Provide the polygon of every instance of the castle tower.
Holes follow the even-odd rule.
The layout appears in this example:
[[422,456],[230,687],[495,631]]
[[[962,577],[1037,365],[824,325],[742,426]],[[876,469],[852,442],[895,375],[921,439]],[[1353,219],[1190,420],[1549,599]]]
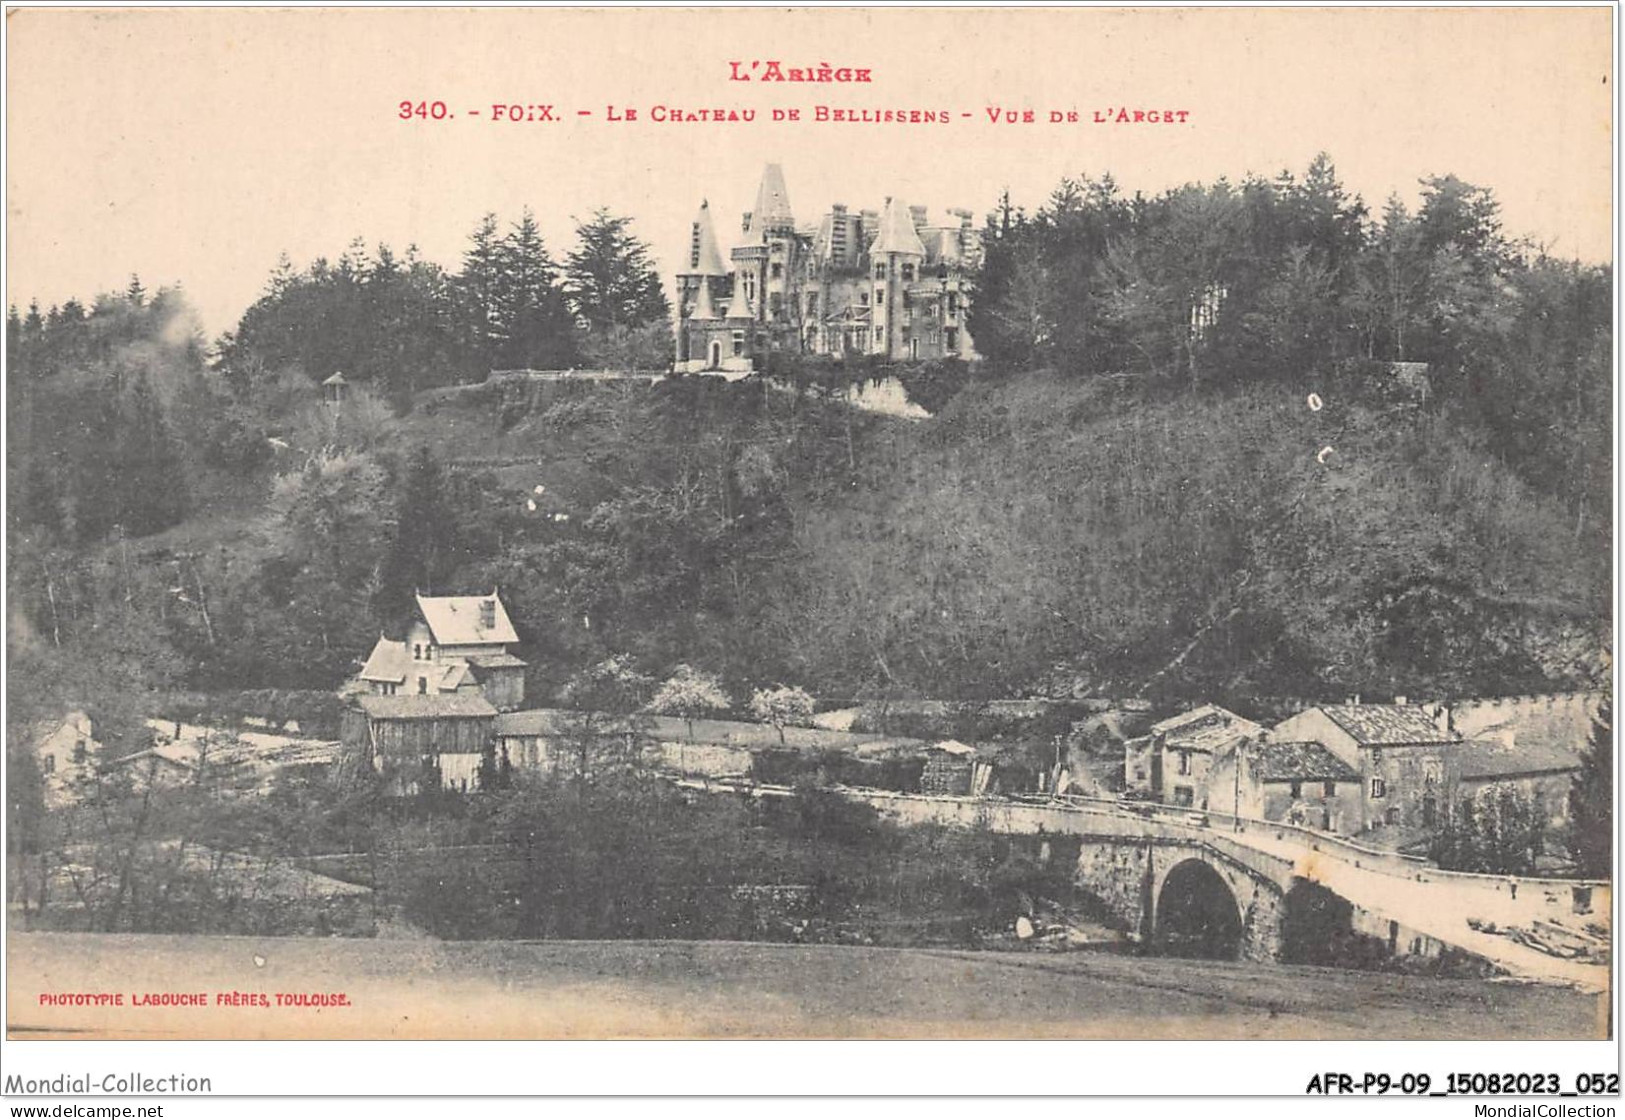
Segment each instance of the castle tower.
[[874,317],[874,352],[892,360],[909,359],[907,287],[919,278],[919,270],[926,257],[926,250],[919,236],[914,215],[900,200],[888,198],[878,223],[879,229],[870,251]]
[[[711,287],[727,275],[717,241],[708,203],[703,201],[691,226],[688,252],[683,270],[677,275],[679,303],[676,331],[676,360],[679,369],[695,358],[705,357],[706,349],[704,339],[697,336],[695,327],[691,320],[715,320]],[[703,328],[698,328],[699,335],[706,333]]]
[[754,209],[742,214],[743,243],[732,252],[736,284],[743,284],[746,298],[758,323],[783,324],[789,321],[788,308],[794,272],[800,262],[795,234],[794,220],[782,169],[776,162],[765,166],[759,185]]

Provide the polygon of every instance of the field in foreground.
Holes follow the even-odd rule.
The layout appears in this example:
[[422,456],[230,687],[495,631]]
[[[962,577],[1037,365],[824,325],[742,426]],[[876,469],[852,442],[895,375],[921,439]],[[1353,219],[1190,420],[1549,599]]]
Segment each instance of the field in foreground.
[[[78,934],[13,934],[9,939],[8,1036],[57,1037],[558,1039],[563,1038],[1180,1038],[1573,1039],[1606,1037],[1607,997],[1554,987],[1500,982],[1435,980],[1311,968],[1138,958],[1099,953],[1029,954],[715,942],[466,942]],[[41,1007],[40,993],[123,993],[125,1007]],[[274,1007],[276,993],[344,993],[348,1007]],[[144,993],[203,993],[208,1007],[131,1006]],[[272,1007],[220,1005],[222,992],[267,994]]]

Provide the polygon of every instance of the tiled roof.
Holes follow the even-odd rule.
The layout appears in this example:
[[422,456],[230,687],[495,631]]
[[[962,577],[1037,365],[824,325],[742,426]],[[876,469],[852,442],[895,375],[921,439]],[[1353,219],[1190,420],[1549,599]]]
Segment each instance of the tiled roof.
[[[437,645],[460,645],[517,643],[519,638],[499,597],[494,594],[487,596],[416,597],[417,606]],[[488,629],[481,626],[481,603],[494,602],[494,625]]]
[[1321,744],[1316,742],[1278,742],[1270,741],[1255,747],[1251,759],[1254,772],[1261,781],[1301,780],[1327,780],[1360,781],[1359,773]]
[[1453,742],[1451,735],[1441,730],[1433,717],[1421,707],[1409,705],[1350,704],[1326,706],[1322,709],[1329,718],[1362,745],[1396,745]]
[[356,701],[369,717],[384,719],[421,719],[494,717],[498,712],[482,695],[471,692],[452,692],[434,695],[360,696]]
[[404,681],[411,661],[405,641],[395,642],[381,636],[371,653],[360,675],[363,680],[399,683]]
[[1264,730],[1261,726],[1219,706],[1208,704],[1166,719],[1151,727],[1152,735],[1162,735],[1166,745],[1179,749],[1209,752],[1240,736],[1256,736]]

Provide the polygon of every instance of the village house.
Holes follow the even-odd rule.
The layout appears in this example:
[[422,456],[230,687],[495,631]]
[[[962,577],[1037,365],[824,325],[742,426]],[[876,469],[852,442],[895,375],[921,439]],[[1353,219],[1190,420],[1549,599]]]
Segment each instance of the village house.
[[88,776],[100,753],[102,747],[94,738],[92,721],[85,712],[77,710],[67,714],[61,721],[44,727],[35,740],[35,759],[43,781],[45,803],[52,808],[74,801],[74,787],[83,778]]
[[1261,736],[1264,727],[1217,705],[1205,704],[1152,725],[1148,735],[1127,742],[1124,755],[1124,788],[1128,794],[1176,805],[1207,809],[1212,801],[1209,790],[1209,772],[1216,752],[1239,739]]
[[512,652],[519,639],[497,591],[485,596],[415,597],[415,613],[402,642],[381,635],[358,676],[360,690],[375,696],[465,694],[478,694],[499,710],[513,710],[523,706],[525,663]]
[[703,201],[690,229],[688,253],[677,280],[676,371],[746,375],[770,352],[788,352],[835,356],[875,356],[891,361],[978,357],[967,329],[970,283],[982,257],[981,237],[968,210],[953,210],[949,224],[931,224],[926,209],[889,197],[882,210],[851,211],[837,203],[816,225],[796,225],[780,165],[770,163],[764,170],[754,209],[743,215],[740,241],[724,260],[708,204]]
[[1218,748],[1207,778],[1208,809],[1244,817],[1286,823],[1342,834],[1358,831],[1361,824],[1361,775],[1355,768],[1318,742],[1280,741],[1266,731],[1259,739],[1238,738]]
[[1361,776],[1360,808],[1353,822],[1359,832],[1382,828],[1415,831],[1435,828],[1456,787],[1461,738],[1452,728],[1448,709],[1397,702],[1392,704],[1353,704],[1314,706],[1277,724],[1270,737],[1277,742],[1318,743]]

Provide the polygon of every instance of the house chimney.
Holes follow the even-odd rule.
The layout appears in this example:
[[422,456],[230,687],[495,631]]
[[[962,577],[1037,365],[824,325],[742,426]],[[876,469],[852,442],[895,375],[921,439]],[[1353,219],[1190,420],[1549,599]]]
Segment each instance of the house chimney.
[[1448,736],[1455,734],[1455,728],[1452,709],[1446,705],[1440,704],[1435,719],[1440,732]]
[[480,627],[485,630],[495,630],[495,613],[496,603],[495,599],[485,599],[480,602]]
[[1396,695],[1393,701],[1396,706],[1406,706],[1408,702],[1408,697],[1404,695]]

